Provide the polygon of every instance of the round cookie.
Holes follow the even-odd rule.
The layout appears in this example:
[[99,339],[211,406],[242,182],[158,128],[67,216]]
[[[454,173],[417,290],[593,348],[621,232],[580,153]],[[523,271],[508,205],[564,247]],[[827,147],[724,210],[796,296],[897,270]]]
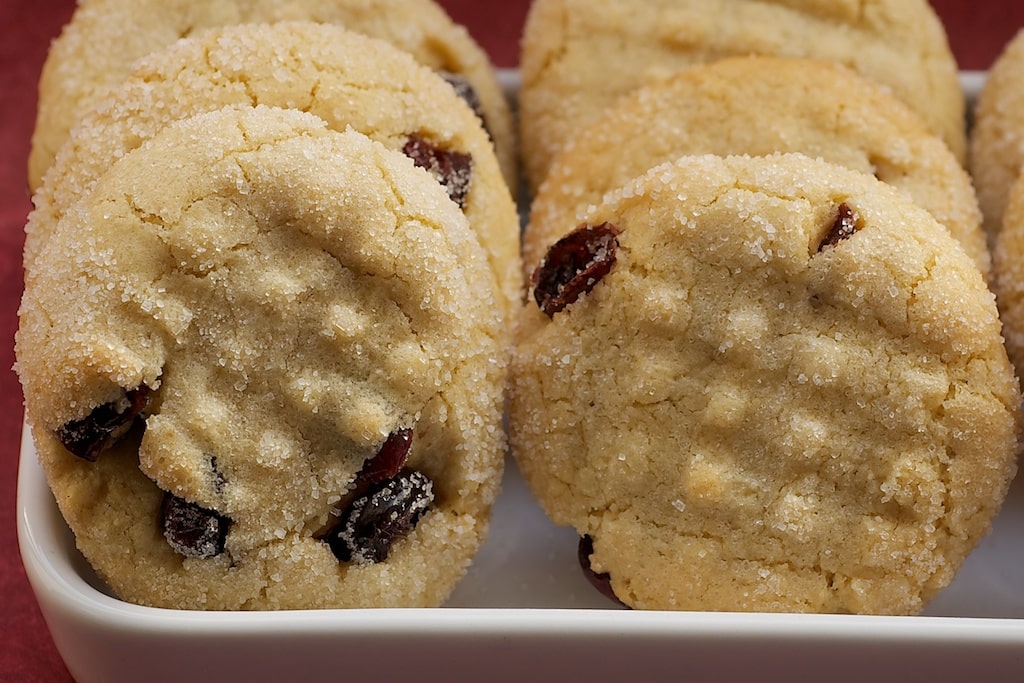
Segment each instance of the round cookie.
[[775,0],[770,2],[746,0],[539,0],[531,5],[522,42],[522,86],[520,96],[520,135],[524,172],[534,190],[546,175],[551,158],[557,150],[623,94],[686,67],[730,56],[757,54],[814,58],[841,63],[887,86],[926,122],[927,127],[944,139],[961,162],[965,158],[964,101],[958,80],[958,70],[940,21],[926,0],[872,0],[868,2],[822,2],[818,0]]
[[432,69],[455,75],[462,90],[467,82],[479,103],[482,116],[493,139],[507,181],[514,192],[518,184],[517,155],[514,126],[508,103],[485,52],[461,25],[456,24],[434,0],[291,0],[286,3],[275,0],[91,0],[78,6],[71,20],[52,45],[41,75],[37,118],[29,162],[29,187],[34,191],[76,122],[103,94],[127,76],[134,61],[203,30],[236,24],[302,20],[342,25],[354,31],[390,42]]
[[1020,31],[1005,47],[993,64],[978,97],[971,132],[969,166],[975,185],[987,233],[992,241],[1000,229],[1011,188],[1024,167],[1024,80],[1020,76],[1024,63],[1024,31]]
[[[414,140],[423,140],[442,154],[451,153],[454,185],[463,189],[460,203],[486,251],[503,295],[499,304],[521,301],[519,219],[516,206],[504,181],[488,137],[469,108],[442,79],[391,45],[327,24],[284,22],[276,24],[246,24],[208,31],[142,59],[123,83],[103,97],[72,133],[33,199],[35,207],[26,226],[25,260],[28,264],[68,207],[84,194],[114,161],[172,121],[228,105],[259,104],[304,110],[318,115],[339,131],[352,127],[393,149],[404,149]],[[469,168],[457,164],[460,155],[469,155]]]
[[51,488],[83,554],[116,595],[129,602],[183,609],[279,609],[439,605],[465,571],[485,535],[504,460],[502,330],[484,254],[461,213],[432,178],[408,159],[354,131],[336,132],[308,113],[259,107],[221,110],[177,122],[112,166],[89,195],[69,210],[28,271],[15,350],[33,437]]
[[1019,377],[1024,377],[1024,175],[1021,175],[1008,191],[1008,196],[999,231],[994,235],[993,262],[993,286],[1000,311],[1007,351]]
[[530,221],[523,237],[523,263],[528,276],[551,244],[578,224],[578,217],[607,193],[656,165],[684,155],[703,154],[758,156],[779,152],[798,152],[868,173],[900,189],[951,231],[987,278],[990,270],[990,257],[971,178],[942,141],[927,131],[920,119],[883,87],[842,66],[810,60],[769,57],[736,57],[690,68],[624,96],[557,153],[532,203]]
[[988,530],[1015,470],[1020,394],[1003,346],[994,299],[973,264],[942,227],[898,191],[864,174],[795,154],[767,157],[685,157],[658,167],[612,194],[586,217],[588,226],[551,250],[537,281],[545,313],[533,304],[522,309],[520,342],[510,369],[510,443],[531,488],[555,523],[574,526],[593,545],[582,544],[592,572],[608,579],[617,598],[635,608],[758,611],[913,613],[951,580],[965,556]]

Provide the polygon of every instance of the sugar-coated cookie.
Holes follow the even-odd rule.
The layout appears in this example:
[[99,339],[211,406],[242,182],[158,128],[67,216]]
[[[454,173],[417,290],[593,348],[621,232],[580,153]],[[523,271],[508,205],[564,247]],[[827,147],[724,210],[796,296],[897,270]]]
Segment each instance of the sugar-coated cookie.
[[1008,190],[1005,207],[1001,214],[1000,228],[993,236],[993,285],[1001,315],[1006,346],[1009,357],[1015,368],[1019,377],[1024,377],[1024,175],[1021,175]]
[[921,120],[885,88],[842,66],[813,60],[769,57],[737,57],[691,68],[626,95],[583,130],[554,157],[549,173],[532,202],[530,220],[523,238],[523,267],[529,275],[551,243],[576,226],[580,216],[607,193],[656,165],[683,155],[705,154],[758,156],[779,152],[799,152],[868,173],[899,188],[949,229],[988,278],[990,257],[971,178],[945,144],[927,130]]
[[926,0],[829,1],[806,0],[538,0],[531,5],[522,41],[522,87],[520,97],[520,133],[524,172],[533,189],[541,182],[556,151],[619,97],[644,83],[661,78],[679,69],[729,56],[755,54],[816,58],[841,63],[885,85],[922,117],[928,128],[945,140],[959,160],[965,160],[964,100],[958,80],[958,70],[942,24]]
[[1024,79],[1021,75],[1024,64],[1024,31],[1021,31],[1007,44],[990,69],[978,97],[971,132],[969,166],[976,188],[979,203],[983,213],[986,232],[993,241],[1001,226],[1012,186],[1024,168]]
[[797,154],[766,157],[685,157],[658,167],[608,196],[586,216],[585,225],[552,247],[535,279],[535,303],[523,308],[519,344],[510,369],[510,443],[525,478],[552,520],[578,530],[592,574],[606,578],[617,598],[634,608],[913,614],[950,581],[966,555],[991,526],[1015,470],[1020,393],[1003,345],[995,302],[974,264],[936,221],[897,190],[867,175]]
[[391,45],[329,24],[285,22],[274,24],[247,24],[214,29],[181,41],[138,62],[126,80],[102,98],[74,130],[33,199],[35,207],[26,227],[25,261],[29,263],[65,210],[90,188],[113,162],[176,119],[234,104],[259,104],[310,111],[340,131],[351,127],[392,148],[403,150],[423,165],[432,167],[463,209],[486,250],[505,303],[521,301],[519,217],[488,138],[471,110],[440,77]]
[[482,542],[503,466],[503,332],[485,255],[458,208],[429,174],[403,155],[354,131],[337,132],[309,113],[240,106],[180,120],[116,162],[79,203],[69,208],[27,272],[15,352],[35,444],[54,495],[84,555],[117,596],[127,601],[173,608],[260,609],[438,605],[446,598]]
[[510,108],[486,54],[463,27],[454,22],[434,0],[288,0],[91,0],[78,6],[70,22],[52,45],[41,75],[37,121],[29,162],[30,189],[34,190],[76,121],[94,104],[95,100],[129,73],[132,62],[203,30],[235,24],[303,20],[342,25],[354,31],[390,42],[427,66],[450,76],[459,90],[479,103],[479,110],[494,141],[504,173],[513,190],[517,181],[516,145]]

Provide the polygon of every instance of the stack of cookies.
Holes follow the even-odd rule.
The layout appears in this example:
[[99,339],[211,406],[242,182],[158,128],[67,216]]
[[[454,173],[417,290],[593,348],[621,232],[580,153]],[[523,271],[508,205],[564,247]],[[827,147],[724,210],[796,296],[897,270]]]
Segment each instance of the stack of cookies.
[[661,79],[682,68],[727,57],[755,54],[815,58],[840,63],[886,86],[922,118],[926,126],[945,141],[959,160],[966,158],[966,138],[963,122],[964,101],[943,26],[925,0],[873,0],[867,3],[812,0],[651,0],[644,2],[625,0],[534,0],[523,36],[520,132],[524,170],[531,188],[538,188],[556,151],[618,98],[641,85]]
[[550,517],[581,534],[580,558],[593,582],[620,602],[633,608],[915,614],[950,581],[997,514],[1015,471],[1022,397],[1001,336],[982,215],[966,170],[964,108],[955,65],[939,22],[926,2],[655,2],[536,0],[524,36],[521,131],[524,168],[535,194],[523,240],[523,263],[532,296],[518,317],[510,381],[510,442],[524,477]]
[[52,51],[43,76],[31,171],[35,208],[26,226],[25,287],[15,351],[32,435],[49,483],[82,552],[117,597],[140,604],[192,609],[273,609],[440,605],[464,573],[486,533],[505,458],[503,406],[511,308],[520,301],[519,222],[507,179],[516,175],[509,112],[483,53],[432,1],[328,2],[97,0],[82,5]]

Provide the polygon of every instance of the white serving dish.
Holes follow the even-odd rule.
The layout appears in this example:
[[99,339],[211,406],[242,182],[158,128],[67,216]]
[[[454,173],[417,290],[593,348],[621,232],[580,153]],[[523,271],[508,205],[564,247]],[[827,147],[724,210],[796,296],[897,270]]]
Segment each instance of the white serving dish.
[[[390,680],[410,677],[417,681],[636,680],[790,681],[823,678],[831,683],[869,679],[1024,681],[1024,473],[1013,487],[992,532],[966,562],[954,583],[917,618],[823,615],[640,612],[617,609],[590,587],[577,565],[575,532],[551,525],[531,497],[513,464],[509,465],[489,539],[446,607],[438,609],[331,610],[251,613],[178,611],[135,606],[111,597],[80,554],[56,506],[25,429],[20,457],[17,509],[18,536],[26,571],[60,654],[78,683],[133,681],[295,681]],[[968,95],[976,94],[984,76],[966,73],[963,80]]]
[[933,602],[923,617],[897,617],[641,612],[615,609],[586,582],[577,566],[575,533],[548,523],[511,464],[495,512],[492,535],[446,608],[219,613],[145,608],[110,597],[76,549],[52,497],[26,431],[21,453],[18,487],[18,532],[26,570],[58,649],[78,683],[132,681],[282,681],[391,680],[413,675],[417,681],[632,680],[798,680],[827,675],[829,682],[871,679],[1024,681],[1024,476],[1014,487],[992,533],[968,559],[955,582]]

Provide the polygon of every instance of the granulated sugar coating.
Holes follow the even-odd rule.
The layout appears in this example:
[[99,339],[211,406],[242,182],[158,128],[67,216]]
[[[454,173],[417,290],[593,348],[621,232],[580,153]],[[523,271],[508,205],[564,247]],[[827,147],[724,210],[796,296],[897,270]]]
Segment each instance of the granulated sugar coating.
[[1024,169],[1024,84],[1019,77],[1024,64],[1024,31],[1008,42],[989,70],[974,111],[974,122],[971,132],[969,165],[985,221],[985,227],[992,241],[1000,229],[1012,185]]
[[[517,179],[516,144],[511,113],[485,51],[434,0],[288,0],[91,0],[80,5],[59,38],[53,42],[41,75],[38,112],[29,165],[29,188],[36,189],[57,152],[82,115],[94,106],[100,97],[129,74],[134,61],[165,48],[181,38],[192,37],[205,30],[246,23],[301,21],[335,24],[390,43],[431,69],[450,73],[467,81],[480,102],[487,128],[493,137],[504,175],[513,188]],[[286,70],[277,75],[287,78]]]
[[680,69],[726,57],[752,54],[803,57],[843,64],[885,85],[924,120],[926,128],[943,139],[961,162],[967,157],[963,96],[958,79],[958,70],[942,24],[926,0],[862,0],[856,1],[782,0],[538,0],[531,5],[522,41],[522,84],[519,121],[524,171],[532,189],[536,189],[545,176],[554,153],[619,97],[644,84],[665,78]]
[[565,145],[556,156],[532,204],[530,220],[523,238],[523,268],[529,276],[550,244],[578,225],[579,217],[605,194],[654,166],[686,154],[761,155],[777,152],[798,152],[868,173],[902,190],[950,230],[987,278],[991,262],[971,179],[945,144],[927,130],[921,119],[883,87],[843,67],[799,58],[739,57],[693,67],[623,97]]
[[511,370],[510,441],[525,478],[552,519],[592,538],[591,569],[609,575],[615,595],[635,608],[913,614],[951,580],[968,552],[988,530],[1015,470],[1020,394],[1003,346],[995,303],[975,265],[934,219],[899,192],[870,176],[796,154],[766,157],[687,157],[653,169],[595,207],[585,219],[591,224],[612,223],[619,231],[616,265],[586,294],[550,319],[531,305],[523,308]]
[[[243,609],[439,605],[462,575],[483,539],[502,470],[504,450],[502,419],[506,339],[485,254],[458,208],[432,178],[403,155],[352,131],[335,132],[310,113],[240,106],[181,120],[113,164],[82,201],[68,208],[28,270],[15,351],[33,437],[51,487],[83,554],[119,597],[132,602],[176,608]],[[387,477],[407,468],[429,479],[433,500],[421,518],[396,530],[385,561],[357,566],[339,560],[321,537],[353,496],[371,495],[380,477],[359,474],[392,434],[411,430],[411,448],[388,467]],[[142,385],[152,390],[145,422],[92,462],[71,455],[56,436],[75,424],[75,434],[102,433],[96,407],[124,403],[123,396]],[[161,534],[161,504],[167,494],[197,505],[183,513],[205,527],[228,520],[223,546],[208,536],[184,558]],[[176,546],[189,553],[187,529],[175,528]]]
[[1024,174],[1013,183],[1007,193],[1007,203],[1001,219],[1001,227],[994,237],[993,262],[995,278],[993,284],[1003,324],[1003,332],[1009,357],[1016,369],[1019,377],[1024,376]]
[[136,64],[125,81],[95,102],[95,109],[85,114],[54,162],[34,198],[35,209],[26,227],[25,261],[29,263],[65,210],[90,188],[112,163],[175,120],[230,105],[264,105],[303,110],[317,115],[337,130],[354,129],[394,149],[402,149],[414,134],[442,149],[472,156],[472,176],[463,207],[472,229],[479,235],[503,295],[498,303],[508,305],[521,299],[518,214],[489,138],[472,111],[444,80],[393,46],[332,26],[299,21],[274,24],[249,24],[208,31],[154,53]]

